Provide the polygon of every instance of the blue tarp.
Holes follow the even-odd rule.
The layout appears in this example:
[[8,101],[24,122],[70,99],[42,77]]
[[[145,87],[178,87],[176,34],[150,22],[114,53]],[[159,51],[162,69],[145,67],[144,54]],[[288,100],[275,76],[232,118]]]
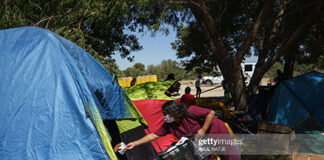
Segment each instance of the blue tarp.
[[[98,62],[82,49],[73,43],[49,31],[34,27],[21,27],[23,28],[9,29],[0,31],[0,124],[0,160],[13,159],[66,159],[70,160],[79,159],[87,159],[91,160],[104,159],[110,159],[107,153],[107,148],[104,142],[99,138],[107,135],[106,131],[102,123],[102,118],[116,119],[133,118],[137,116],[129,109],[130,101],[116,81]],[[85,108],[87,108],[91,115],[91,119],[86,117]]]
[[[319,129],[323,129],[324,123],[324,74],[314,71],[313,71],[282,82],[280,84],[277,88],[271,100],[269,110],[269,120],[276,124],[280,124],[287,125],[294,129],[296,127],[300,124],[307,125],[306,127],[310,125],[316,125]],[[312,119],[309,122],[314,124],[304,124],[302,123],[308,121],[308,119]]]

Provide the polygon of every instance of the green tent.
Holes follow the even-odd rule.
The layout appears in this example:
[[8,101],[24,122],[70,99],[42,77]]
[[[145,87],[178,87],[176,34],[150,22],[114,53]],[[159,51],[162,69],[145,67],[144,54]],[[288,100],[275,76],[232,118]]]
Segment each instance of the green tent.
[[152,99],[171,100],[175,100],[175,99],[166,95],[165,96],[165,91],[176,81],[160,81],[156,82],[151,82],[140,84],[133,86],[125,88],[124,89],[127,94],[132,101],[139,100],[148,99]]

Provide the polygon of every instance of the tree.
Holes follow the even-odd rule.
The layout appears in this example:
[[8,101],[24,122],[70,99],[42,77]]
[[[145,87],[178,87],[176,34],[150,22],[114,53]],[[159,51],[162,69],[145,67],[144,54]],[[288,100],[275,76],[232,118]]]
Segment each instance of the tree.
[[[319,69],[320,65],[320,56],[323,55],[324,49],[324,45],[320,42],[323,42],[323,35],[324,19],[320,17],[314,19],[314,23],[309,29],[309,31],[302,35],[300,39],[294,43],[282,58],[284,65],[284,79],[292,78],[295,74],[294,73],[296,64],[298,66],[302,65],[305,67],[305,71],[308,70]],[[308,10],[303,10],[305,11],[300,11],[294,15],[294,17],[290,17],[289,21],[284,33],[282,33],[282,37],[292,34],[289,26],[294,26],[300,24],[301,19],[295,18],[296,17],[301,17],[306,14],[307,14]],[[321,10],[319,15],[323,15],[323,11]]]
[[145,75],[145,65],[141,63],[136,63],[132,66],[134,67],[129,67],[125,70],[123,72],[125,76],[130,77],[135,77]]
[[133,70],[134,73],[133,74],[134,76],[132,77],[141,76],[139,75],[144,75],[145,73],[145,65],[141,63],[136,63],[135,65],[134,63]]
[[175,75],[175,79],[179,80],[186,79],[191,79],[195,78],[195,74],[192,72],[186,72],[186,70],[176,61],[168,59],[169,60],[165,60],[161,61],[161,64],[153,65],[148,65],[147,69],[145,71],[145,67],[144,64],[138,63],[134,64],[133,67],[130,67],[123,71],[124,75],[127,76],[131,76],[133,77],[145,75],[157,75],[158,79],[161,81],[165,80],[170,73],[174,74]]
[[[322,9],[323,2],[319,0],[311,1],[304,0],[298,1],[292,1],[282,0],[278,1],[268,0],[229,1],[223,0],[214,1],[194,0],[185,0],[181,1],[154,1],[159,7],[148,5],[139,13],[144,13],[149,20],[145,21],[138,17],[139,22],[149,25],[154,29],[159,27],[163,23],[170,24],[178,28],[178,39],[172,46],[177,50],[179,58],[192,56],[191,60],[187,61],[187,66],[197,66],[207,64],[214,65],[218,65],[225,79],[230,85],[230,89],[233,94],[233,100],[238,109],[245,109],[247,102],[246,85],[244,81],[242,70],[240,65],[246,57],[254,53],[258,58],[255,71],[247,88],[250,90],[259,84],[263,76],[270,67],[289,51],[289,49],[309,32],[309,28],[316,23]],[[294,26],[290,26],[292,18]]]
[[281,70],[282,71],[284,67],[282,66],[284,66],[281,62],[277,62],[265,73],[264,77],[267,78],[271,79],[269,80],[274,80],[277,76],[277,70]]
[[111,58],[112,54],[120,53],[121,57],[132,60],[133,56],[130,55],[130,52],[139,50],[142,48],[139,44],[136,36],[123,32],[127,27],[130,29],[134,28],[130,24],[131,20],[127,16],[128,8],[124,4],[117,0],[105,1],[93,0],[89,1],[69,0],[54,0],[50,1],[46,0],[20,1],[4,0],[0,2],[0,29],[25,26],[36,26],[48,29],[74,42],[91,54],[110,71],[115,70],[117,74],[120,73],[116,64]]
[[160,70],[161,74],[161,78],[166,79],[168,75],[172,73],[173,74],[175,75],[175,79],[179,80],[184,78],[185,72],[186,71],[182,68],[181,67],[179,63],[173,60],[167,59],[169,60],[163,60],[161,63],[160,67],[161,71]]

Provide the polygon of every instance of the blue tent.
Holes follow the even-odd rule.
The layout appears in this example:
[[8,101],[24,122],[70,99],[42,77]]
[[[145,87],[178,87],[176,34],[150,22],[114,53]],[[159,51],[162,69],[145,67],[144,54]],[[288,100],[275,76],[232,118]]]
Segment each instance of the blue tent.
[[114,78],[98,62],[82,49],[73,43],[49,31],[34,27],[24,27],[20,28],[10,29],[0,31],[0,113],[0,160],[13,159],[85,159],[89,160],[108,159],[116,159],[116,155],[113,153],[107,130],[103,124],[102,119],[128,119],[141,118],[141,115]]
[[320,130],[324,130],[324,78],[324,74],[314,71],[313,71],[282,82],[280,84],[277,88],[271,100],[269,110],[269,120],[276,124],[280,124],[287,125],[294,129],[298,131]]

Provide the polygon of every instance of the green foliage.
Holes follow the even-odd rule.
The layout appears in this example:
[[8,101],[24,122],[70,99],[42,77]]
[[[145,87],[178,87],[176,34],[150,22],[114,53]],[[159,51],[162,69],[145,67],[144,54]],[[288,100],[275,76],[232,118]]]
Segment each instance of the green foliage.
[[145,65],[141,63],[137,63],[132,66],[134,67],[130,67],[123,71],[124,75],[127,77],[135,77],[145,75]]
[[157,99],[170,100],[174,100],[174,98],[170,97],[165,94],[165,91],[175,82],[173,81],[161,81],[157,82],[150,82],[146,83],[138,84],[134,86],[124,88],[125,91],[131,100],[138,100],[147,99],[149,96],[150,98],[151,99]]
[[54,0],[50,1],[46,0],[37,0],[19,1],[5,0],[0,2],[0,29],[4,29],[9,28],[25,26],[36,26],[48,29],[74,42],[83,48],[91,54],[110,71],[113,68],[118,71],[118,68],[110,58],[114,54],[119,53],[124,58],[132,60],[133,56],[130,55],[130,52],[139,50],[142,48],[139,44],[136,36],[124,32],[125,27],[130,26],[131,19],[127,14],[129,10],[129,1],[111,0],[112,1],[92,0],[83,1],[75,0]]
[[134,77],[144,75],[157,75],[158,79],[158,80],[162,81],[166,79],[169,73],[170,74],[171,73],[175,75],[175,78],[179,80],[182,79],[190,80],[195,79],[196,75],[196,73],[194,71],[188,72],[177,62],[169,59],[170,60],[164,60],[160,63],[162,64],[154,65],[149,65],[145,71],[145,67],[143,64],[139,63],[134,64],[133,67],[130,67],[123,71],[124,75],[127,77]]
[[[318,17],[317,21],[319,22],[314,25],[313,25],[310,31],[300,43],[301,44],[297,47],[300,53],[296,59],[298,64],[302,64],[310,66],[313,66],[312,69],[320,70],[324,70],[324,42],[323,44],[324,39],[323,35],[324,29],[323,31],[324,25],[324,18],[322,17]],[[321,12],[324,14],[324,11]],[[297,71],[299,70],[297,67]]]
[[284,65],[280,62],[275,63],[266,73],[265,72],[264,78],[269,78],[273,80],[277,77],[277,70],[279,70],[283,71]]
[[298,64],[295,66],[294,75],[295,76],[297,76],[305,73],[310,72],[314,70],[316,70],[316,64]]
[[[141,0],[138,15],[145,15],[146,20],[138,17],[135,21],[142,25],[146,25],[151,29],[155,31],[159,30],[164,31],[163,24],[168,24],[177,28],[177,40],[172,43],[172,48],[176,50],[178,58],[183,58],[182,64],[186,70],[193,70],[194,67],[199,72],[210,72],[217,64],[217,59],[215,55],[220,54],[210,49],[211,39],[218,38],[213,35],[207,40],[205,34],[199,19],[193,14],[193,10],[198,9],[193,6],[205,4],[207,6],[206,10],[211,17],[210,23],[216,24],[218,33],[219,33],[228,56],[219,61],[224,61],[236,55],[238,50],[247,40],[248,34],[252,29],[258,18],[259,13],[265,8],[265,1],[254,1],[256,0],[240,1],[236,0],[232,1],[219,0],[215,1],[198,1],[194,2],[186,1],[152,1],[149,5],[146,0]],[[314,8],[309,6],[314,6],[317,2],[302,0],[304,1],[277,1],[272,5],[268,14],[264,17],[265,21],[257,34],[256,38],[251,41],[251,50],[245,53],[245,57],[250,57],[253,53],[256,57],[263,53],[264,59],[271,59],[280,48],[285,45],[288,39],[299,26],[305,21],[306,17]],[[301,43],[307,47],[307,52],[302,52],[303,55],[311,55],[312,59],[311,63],[319,63],[315,60],[324,52],[322,51],[323,45],[318,44],[322,41],[322,34],[319,32],[324,28],[322,23],[323,19],[319,17],[314,19],[313,28],[311,33],[307,30],[302,34],[301,39],[305,39],[305,35],[310,34],[308,40]],[[284,14],[281,19],[280,23],[274,23],[279,13],[280,9],[284,9]],[[314,51],[320,46],[320,51]],[[276,24],[278,28],[273,29]],[[297,52],[288,54],[299,54]]]
[[[305,63],[299,64],[297,63],[294,68],[294,71],[293,76],[296,76],[307,73],[308,72],[312,72],[310,71],[316,70],[322,72],[323,70],[324,69],[320,68],[321,64],[303,64]],[[268,70],[264,76],[264,78],[269,78],[273,80],[274,79],[277,77],[277,70],[279,70],[283,71],[284,65],[282,62],[277,62]],[[319,58],[323,58],[323,56],[322,56]],[[323,61],[321,60],[320,60],[318,61]]]
[[198,72],[210,72],[217,64],[215,60],[213,60],[212,55],[213,54],[209,49],[207,43],[204,38],[203,38],[201,29],[199,29],[199,26],[195,23],[189,23],[189,26],[185,26],[181,25],[178,29],[177,36],[178,38],[179,39],[172,43],[172,48],[177,50],[177,54],[176,52],[178,58],[183,58],[192,57],[192,58],[187,60],[183,60],[182,63],[185,67],[186,70],[193,70],[195,67]]

